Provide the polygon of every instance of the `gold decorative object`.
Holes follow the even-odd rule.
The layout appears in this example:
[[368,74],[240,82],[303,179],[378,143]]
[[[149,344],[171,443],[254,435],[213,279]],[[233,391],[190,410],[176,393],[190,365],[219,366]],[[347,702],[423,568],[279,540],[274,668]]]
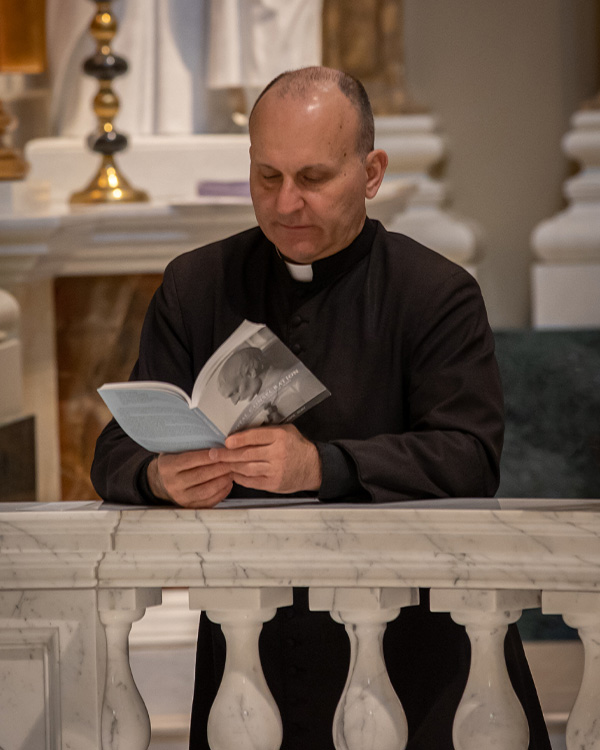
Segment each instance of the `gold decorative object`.
[[4,108],[0,99],[0,180],[5,181],[19,180],[24,178],[28,171],[28,165],[18,150],[11,147],[3,145],[5,133],[14,125],[14,119]]
[[365,87],[376,115],[412,114],[426,112],[425,108],[417,104],[408,93],[405,77],[403,33],[403,0],[324,0],[323,13],[323,63],[330,67],[341,69],[361,80]]
[[[45,0],[0,0],[0,73],[36,74],[44,72],[46,62],[45,33]],[[19,180],[24,178],[28,170],[28,165],[18,150],[4,143],[5,135],[16,127],[16,121],[4,108],[0,99],[0,180]]]
[[87,204],[140,202],[149,200],[146,192],[133,188],[116,167],[114,155],[127,147],[127,138],[114,129],[113,120],[119,109],[119,100],[112,88],[112,80],[127,71],[127,63],[123,58],[113,54],[111,50],[111,42],[117,31],[117,23],[112,11],[112,0],[93,0],[96,4],[96,11],[89,30],[97,43],[96,53],[84,62],[84,72],[98,80],[99,88],[93,102],[94,111],[98,119],[98,129],[87,138],[90,149],[101,154],[101,166],[91,182],[82,191],[74,193],[69,200],[73,204]]

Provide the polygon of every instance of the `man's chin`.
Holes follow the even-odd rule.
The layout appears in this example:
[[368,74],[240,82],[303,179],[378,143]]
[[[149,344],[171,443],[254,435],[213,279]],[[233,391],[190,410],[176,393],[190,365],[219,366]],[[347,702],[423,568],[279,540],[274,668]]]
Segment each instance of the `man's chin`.
[[288,230],[279,226],[277,227],[271,227],[271,232],[267,236],[277,248],[279,253],[287,260],[293,263],[302,264],[310,264],[320,256],[322,249],[316,241],[314,228],[309,228],[294,230]]
[[321,257],[323,250],[312,243],[303,243],[281,243],[277,244],[278,250],[285,260],[298,264],[310,264]]

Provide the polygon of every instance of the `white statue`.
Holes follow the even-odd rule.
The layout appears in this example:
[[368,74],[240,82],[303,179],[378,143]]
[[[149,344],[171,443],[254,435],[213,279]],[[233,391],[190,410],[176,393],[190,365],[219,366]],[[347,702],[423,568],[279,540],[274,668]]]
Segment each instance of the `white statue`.
[[[206,132],[222,116],[217,110],[226,106],[226,97],[221,100],[207,90],[243,88],[250,106],[263,86],[283,70],[321,63],[322,0],[113,0],[112,9],[118,23],[117,33],[112,43],[112,52],[127,59],[130,71],[115,80],[113,89],[121,101],[121,108],[115,120],[116,129],[126,134],[184,134]],[[95,51],[95,43],[88,30],[97,5],[89,0],[47,0],[48,65],[52,91],[51,126],[53,134],[85,136],[97,125],[91,102],[98,89],[97,81],[82,72],[82,62]]]
[[323,0],[210,0],[210,33],[208,75],[208,86],[215,89],[241,87],[246,92],[247,110],[251,107],[256,97],[267,83],[283,71],[311,65],[319,65],[322,61],[322,12]]
[[[204,39],[207,22],[207,7],[204,0],[114,0],[112,9],[118,23],[117,33],[111,45],[113,53],[127,59],[130,71],[114,80],[113,89],[121,101],[121,108],[115,120],[117,130],[130,134],[176,134],[198,132],[203,129],[205,80],[204,63],[206,46]],[[95,51],[95,42],[88,30],[97,5],[87,0],[47,0],[48,66],[52,90],[51,111],[51,127],[55,135],[86,135],[94,129],[96,120],[92,107],[92,101],[98,89],[98,82],[82,72],[82,62]]]

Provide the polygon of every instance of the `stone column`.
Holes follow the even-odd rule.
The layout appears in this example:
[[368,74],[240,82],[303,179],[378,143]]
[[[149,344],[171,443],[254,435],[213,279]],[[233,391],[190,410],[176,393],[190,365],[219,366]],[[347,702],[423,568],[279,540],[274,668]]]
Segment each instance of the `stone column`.
[[411,588],[310,588],[310,609],[314,611],[329,611],[335,621],[344,624],[350,641],[351,651],[348,677],[333,720],[333,737],[336,750],[360,750],[367,747],[382,750],[404,750],[408,737],[408,728],[404,710],[388,676],[383,653],[383,638],[387,622],[397,618],[402,607],[416,605],[418,601],[418,590]]
[[599,299],[600,279],[600,94],[576,113],[571,120],[572,128],[565,136],[562,142],[563,152],[581,166],[580,172],[565,182],[564,194],[568,202],[567,208],[537,226],[532,235],[532,246],[537,259],[532,269],[533,323],[535,327],[600,327],[600,304]]
[[561,614],[565,622],[572,627],[576,628],[583,643],[585,656],[583,677],[577,698],[569,716],[566,733],[567,750],[598,750],[600,746],[600,726],[598,722],[598,703],[597,698],[600,687],[600,595],[596,592],[544,591],[542,595],[542,613],[547,614]]
[[35,422],[31,413],[26,414],[24,392],[23,353],[20,328],[21,320],[21,311],[18,301],[5,290],[0,289],[0,473],[2,480],[0,484],[0,501],[32,502],[37,499],[36,475]]
[[132,623],[142,618],[147,607],[160,604],[162,593],[160,588],[153,589],[112,589],[100,590],[98,594],[98,608],[100,620],[105,627],[107,652],[106,676],[101,718],[101,736],[102,750],[147,750],[150,741],[151,727],[147,709],[134,681],[129,660],[129,635]]
[[449,612],[456,622],[465,626],[471,643],[471,667],[466,687],[456,713],[453,728],[453,742],[456,750],[479,750],[483,747],[497,748],[501,750],[527,750],[529,743],[529,730],[525,714],[510,682],[504,655],[504,641],[508,625],[519,619],[523,608],[536,607],[539,602],[539,593],[534,591],[431,589],[431,611]]
[[19,334],[20,309],[18,303],[14,297],[0,288],[0,381],[3,385],[0,389],[0,423],[16,417],[21,416],[23,407],[23,379],[21,353],[21,346]]
[[215,750],[257,750],[278,750],[284,735],[280,713],[266,682],[261,664],[258,645],[262,624],[272,619],[275,615],[277,607],[290,605],[293,599],[292,588],[260,588],[234,589],[205,588],[201,589],[190,589],[190,609],[204,609],[210,620],[221,625],[227,646],[226,660],[223,677],[208,719],[207,735],[210,746]]

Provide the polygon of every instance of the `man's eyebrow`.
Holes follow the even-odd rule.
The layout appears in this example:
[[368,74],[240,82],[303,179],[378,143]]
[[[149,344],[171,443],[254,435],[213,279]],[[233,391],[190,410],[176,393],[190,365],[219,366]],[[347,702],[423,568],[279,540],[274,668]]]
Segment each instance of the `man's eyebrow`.
[[316,170],[327,171],[331,170],[333,168],[332,165],[323,163],[318,163],[314,164],[310,164],[303,167],[298,171]]
[[[303,172],[311,170],[329,171],[334,168],[332,165],[324,163],[317,163],[313,164],[304,165],[297,170],[297,172]],[[268,163],[264,162],[253,162],[255,166],[270,169],[274,171],[279,172],[280,170],[276,167]]]
[[258,167],[270,169],[275,171],[279,171],[279,170],[270,164],[265,162],[261,162],[253,161],[252,164]]

